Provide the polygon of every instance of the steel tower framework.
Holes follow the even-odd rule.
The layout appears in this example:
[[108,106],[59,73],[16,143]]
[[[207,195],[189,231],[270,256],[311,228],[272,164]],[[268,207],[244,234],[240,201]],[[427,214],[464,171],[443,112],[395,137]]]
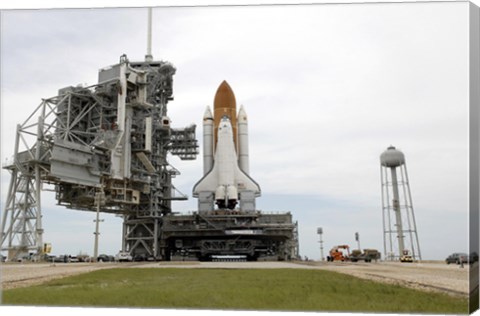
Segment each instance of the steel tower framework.
[[[53,184],[58,204],[72,209],[94,211],[99,207],[101,211],[121,215],[124,219],[122,249],[131,253],[161,259],[164,251],[159,241],[163,216],[171,214],[171,201],[188,199],[173,186],[172,179],[180,173],[167,162],[168,153],[179,156],[183,160],[195,159],[198,151],[194,125],[180,129],[171,128],[167,112],[167,103],[173,99],[172,85],[175,68],[168,62],[158,61],[130,62],[124,54],[118,64],[100,70],[98,84],[87,87],[67,87],[60,90],[57,96],[44,100],[17,130],[13,159],[2,167],[12,173],[1,224],[1,250],[9,250],[9,258],[19,258],[31,252],[41,255],[43,246],[42,233],[41,191],[44,184]],[[101,192],[102,198],[94,197]]]
[[421,260],[421,253],[414,212],[408,176],[404,154],[391,145],[380,157],[381,163],[382,208],[383,229],[384,241],[384,251],[386,260],[399,260],[402,255],[406,254],[410,254],[414,260]]

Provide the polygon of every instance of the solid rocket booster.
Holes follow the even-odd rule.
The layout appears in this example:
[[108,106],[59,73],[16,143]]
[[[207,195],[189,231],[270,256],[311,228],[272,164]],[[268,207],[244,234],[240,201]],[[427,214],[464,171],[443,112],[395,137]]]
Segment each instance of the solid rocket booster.
[[200,193],[213,193],[216,204],[221,208],[233,209],[241,197],[241,192],[247,191],[256,196],[260,196],[260,187],[249,175],[248,122],[245,110],[242,105],[237,118],[235,97],[232,90],[226,81],[223,81],[217,91],[214,101],[214,116],[208,106],[204,114],[203,123],[204,177],[194,186],[193,197],[199,197]]
[[240,168],[247,174],[249,174],[249,155],[248,132],[248,125],[247,116],[242,104],[240,108],[237,119],[238,125],[238,160]]
[[209,107],[207,106],[203,119],[203,175],[207,174],[212,168],[213,164],[213,152],[214,132],[213,134],[214,128],[214,123],[213,119],[212,114]]

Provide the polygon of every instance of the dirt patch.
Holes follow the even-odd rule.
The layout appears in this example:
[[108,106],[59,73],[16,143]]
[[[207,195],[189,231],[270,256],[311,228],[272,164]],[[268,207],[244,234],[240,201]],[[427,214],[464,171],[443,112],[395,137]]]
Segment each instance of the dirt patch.
[[115,264],[87,263],[57,263],[53,264],[41,263],[13,263],[9,264],[2,264],[0,267],[2,289],[9,289],[21,287],[25,287],[44,283],[48,281],[65,277],[89,272],[101,269],[115,267]]
[[390,284],[395,284],[405,286],[411,288],[433,292],[438,292],[465,297],[469,295],[469,274],[471,267],[466,264],[463,268],[458,265],[447,265],[444,263],[415,263],[383,262],[381,263],[322,263],[318,265],[323,269],[334,271],[351,275],[357,277]]

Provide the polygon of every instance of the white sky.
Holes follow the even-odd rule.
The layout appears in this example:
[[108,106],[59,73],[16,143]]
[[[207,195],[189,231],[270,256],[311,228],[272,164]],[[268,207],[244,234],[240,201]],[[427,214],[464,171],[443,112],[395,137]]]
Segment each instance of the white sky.
[[[263,196],[256,201],[262,211],[290,211],[299,223],[301,255],[318,260],[320,256],[316,227],[323,227],[325,255],[332,246],[345,243],[355,247],[354,232],[360,232],[362,248],[376,248],[383,252],[379,155],[391,144],[403,151],[406,156],[423,259],[444,259],[449,253],[468,250],[468,42],[468,3],[420,3],[238,7],[154,8],[153,54],[155,58],[172,62],[178,70],[174,78],[174,101],[169,104],[169,114],[175,128],[197,123],[197,137],[201,146],[202,116],[206,105],[212,105],[215,92],[222,80],[226,79],[234,90],[238,104],[244,104],[249,118],[251,176],[261,185]],[[54,96],[60,88],[71,85],[96,83],[98,69],[118,62],[120,54],[126,53],[130,60],[143,60],[146,49],[146,8],[109,8],[6,11],[2,12],[1,31],[1,129],[2,161],[12,155],[16,124],[23,122],[43,98]],[[53,193],[43,193],[44,241],[53,243],[53,254],[93,252],[94,213],[68,210],[55,206]],[[194,161],[181,161],[172,157],[169,161],[183,173],[173,181],[179,190],[191,196],[192,185],[202,176],[202,154]],[[100,253],[116,254],[121,244],[121,219],[105,214],[101,226]],[[197,201],[192,198],[187,202],[174,203],[175,211],[196,210]],[[10,176],[2,169],[2,210]]]

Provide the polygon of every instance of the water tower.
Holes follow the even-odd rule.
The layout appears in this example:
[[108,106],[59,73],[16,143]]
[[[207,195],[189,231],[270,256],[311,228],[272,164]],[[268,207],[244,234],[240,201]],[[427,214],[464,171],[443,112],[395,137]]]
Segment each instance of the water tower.
[[411,255],[414,260],[421,260],[421,255],[416,225],[407,171],[404,154],[399,150],[391,146],[380,155],[381,169],[382,199],[384,242],[384,251],[386,260],[399,260],[402,255]]

